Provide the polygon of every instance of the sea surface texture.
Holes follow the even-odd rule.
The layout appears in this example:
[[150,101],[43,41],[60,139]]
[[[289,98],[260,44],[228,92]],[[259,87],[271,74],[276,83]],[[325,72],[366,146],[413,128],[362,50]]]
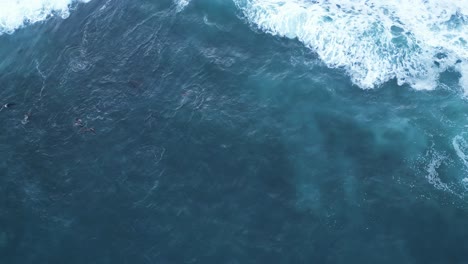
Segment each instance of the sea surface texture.
[[0,0],[0,142],[0,263],[5,264],[256,264],[260,263],[323,264],[468,264],[468,1],[462,0],[90,0]]

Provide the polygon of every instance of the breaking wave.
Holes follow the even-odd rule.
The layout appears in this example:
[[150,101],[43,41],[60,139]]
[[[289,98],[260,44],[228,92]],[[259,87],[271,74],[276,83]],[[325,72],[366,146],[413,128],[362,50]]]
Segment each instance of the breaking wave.
[[449,70],[458,71],[461,75],[459,85],[468,95],[468,1],[460,0],[397,0],[393,1],[375,0],[288,0],[233,0],[242,11],[248,21],[265,32],[278,36],[297,39],[310,48],[330,67],[344,69],[349,75],[354,84],[366,89],[373,88],[393,79],[400,85],[407,84],[416,89],[433,89],[437,87],[440,73]]
[[67,18],[70,13],[70,8],[73,3],[78,2],[88,2],[91,0],[18,0],[16,1],[0,1],[0,35],[7,33],[10,34],[16,30],[26,25],[46,20],[46,19],[54,16],[58,16],[62,18]]

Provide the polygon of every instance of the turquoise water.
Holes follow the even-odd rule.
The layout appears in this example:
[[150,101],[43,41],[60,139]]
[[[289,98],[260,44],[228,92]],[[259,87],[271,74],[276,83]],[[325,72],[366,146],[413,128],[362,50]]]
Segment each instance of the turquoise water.
[[[374,21],[385,21],[382,14],[369,20],[374,30],[352,31],[344,25],[364,25],[362,14],[347,1],[334,8],[318,1],[163,1],[90,1],[86,3],[63,3],[65,8],[39,9],[55,15],[39,22],[4,26],[0,38],[0,104],[16,103],[0,112],[0,263],[441,263],[468,264],[468,192],[468,141],[464,73],[467,57],[463,38],[467,33],[465,3],[455,9],[442,0],[449,20],[439,25],[434,36],[448,29],[459,41],[444,40],[435,44],[416,32],[403,13],[388,6],[376,8],[397,21],[398,29]],[[338,22],[328,32],[326,25],[311,24],[322,10],[332,10],[324,23]],[[343,30],[332,37],[340,26]]]

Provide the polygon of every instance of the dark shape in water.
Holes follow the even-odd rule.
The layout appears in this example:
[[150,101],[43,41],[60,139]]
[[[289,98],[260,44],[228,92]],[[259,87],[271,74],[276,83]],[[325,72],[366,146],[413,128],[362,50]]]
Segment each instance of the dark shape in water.
[[88,127],[84,127],[81,129],[80,130],[81,133],[85,133],[89,132],[95,134],[96,134],[96,132],[94,128],[93,127],[89,128]]
[[3,105],[3,108],[11,108],[11,107],[16,105],[16,103],[5,103],[7,104]]

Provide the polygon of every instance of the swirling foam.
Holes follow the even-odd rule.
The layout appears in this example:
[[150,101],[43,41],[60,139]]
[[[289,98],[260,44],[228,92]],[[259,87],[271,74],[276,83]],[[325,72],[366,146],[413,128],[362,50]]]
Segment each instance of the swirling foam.
[[453,192],[447,184],[443,182],[441,178],[439,178],[438,170],[439,168],[447,158],[446,156],[435,151],[431,151],[431,152],[427,154],[432,155],[432,156],[429,163],[426,168],[426,172],[427,172],[426,178],[429,182],[431,184],[436,188],[440,190],[444,190],[446,191]]
[[465,139],[465,133],[460,134],[462,135],[457,135],[457,136],[453,138],[452,143],[457,155],[466,167],[468,168],[468,157],[466,153],[468,153],[468,143]]
[[176,5],[177,11],[179,12],[183,10],[190,2],[190,0],[174,0],[174,2]]
[[[464,164],[466,169],[468,170],[468,154],[467,156],[468,150],[468,143],[466,139],[466,133],[462,133],[462,134],[455,136],[452,141],[452,145],[455,150],[456,153],[459,158],[463,163]],[[468,191],[468,177],[466,177],[462,179],[462,184],[467,191]]]
[[50,17],[57,16],[64,18],[69,17],[70,7],[74,2],[88,2],[91,0],[5,0],[0,2],[0,35],[5,33],[10,34],[23,26],[45,20]]
[[408,84],[417,89],[433,89],[437,87],[439,74],[450,68],[461,72],[460,86],[468,93],[468,1],[462,0],[316,0],[233,0],[243,12],[248,20],[262,30],[274,35],[291,38],[296,38],[314,51],[329,67],[342,68],[348,73],[354,83],[363,88],[374,88],[392,79],[396,79],[399,85]]

